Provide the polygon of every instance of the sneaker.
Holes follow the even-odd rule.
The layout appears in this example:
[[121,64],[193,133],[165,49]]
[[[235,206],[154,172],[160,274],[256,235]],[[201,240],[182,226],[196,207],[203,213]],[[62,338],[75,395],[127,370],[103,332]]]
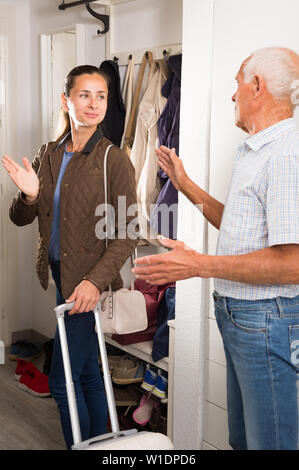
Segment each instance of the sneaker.
[[20,380],[21,377],[25,372],[26,371],[32,375],[34,375],[36,368],[33,363],[25,361],[21,359],[17,359],[17,365],[15,371],[14,377],[16,380]]
[[12,360],[16,360],[19,358],[21,358],[27,361],[31,361],[41,355],[43,351],[43,348],[41,344],[29,342],[28,340],[21,340],[11,344],[9,358]]
[[133,412],[132,417],[135,422],[141,426],[145,426],[150,420],[152,412],[153,409],[159,407],[160,405],[158,402],[152,399],[147,396],[143,395],[140,401],[139,407]]
[[158,372],[157,374],[157,369],[147,364],[144,379],[140,387],[147,391],[149,391],[151,392],[155,387],[157,380]]
[[162,372],[159,369],[158,374],[158,376],[156,384],[153,390],[152,389],[152,394],[160,398],[161,399],[166,399],[167,395],[167,391],[168,379],[166,375]]
[[28,341],[26,340],[21,340],[11,344],[10,349],[9,358],[12,360],[18,360],[16,359],[20,356],[19,355],[21,348],[24,348],[28,343]]
[[34,396],[42,397],[46,397],[50,396],[50,392],[48,382],[48,377],[37,369],[35,369],[33,374],[29,371],[25,370],[20,379],[18,383],[19,388],[30,393]]
[[19,358],[23,359],[23,360],[31,362],[34,359],[40,356],[43,352],[43,347],[41,344],[28,342],[25,346],[20,348],[19,354]]

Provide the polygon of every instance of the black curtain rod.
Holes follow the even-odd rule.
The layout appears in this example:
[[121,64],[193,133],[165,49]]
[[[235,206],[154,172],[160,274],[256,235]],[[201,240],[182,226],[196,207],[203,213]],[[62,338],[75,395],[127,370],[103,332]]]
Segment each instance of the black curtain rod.
[[75,7],[73,6],[85,5],[92,2],[97,1],[95,0],[81,0],[75,1],[67,4],[63,1],[63,3],[59,5],[59,9],[62,10],[64,10],[68,8]]

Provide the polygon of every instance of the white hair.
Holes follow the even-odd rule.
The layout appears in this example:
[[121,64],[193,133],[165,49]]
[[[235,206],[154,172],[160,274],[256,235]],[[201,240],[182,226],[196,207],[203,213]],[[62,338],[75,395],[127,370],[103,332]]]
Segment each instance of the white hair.
[[289,49],[278,47],[268,47],[253,52],[243,69],[244,77],[244,81],[249,84],[253,79],[255,75],[260,75],[265,79],[269,93],[277,100],[290,99],[292,93],[294,82],[299,80],[299,56]]

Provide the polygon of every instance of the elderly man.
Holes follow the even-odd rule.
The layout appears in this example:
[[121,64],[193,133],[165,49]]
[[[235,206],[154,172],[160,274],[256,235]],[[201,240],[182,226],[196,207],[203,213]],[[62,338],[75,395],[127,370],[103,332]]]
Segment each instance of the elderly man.
[[215,278],[215,315],[223,340],[227,364],[227,391],[230,444],[235,449],[298,449],[298,424],[297,381],[299,370],[299,135],[293,118],[294,108],[293,84],[299,79],[299,57],[292,50],[281,48],[265,48],[257,51],[244,61],[236,77],[238,88],[232,99],[235,104],[236,124],[251,136],[239,147],[228,198],[224,206],[201,189],[188,177],[181,161],[172,150],[162,147],[157,152],[159,164],[172,180],[173,184],[195,204],[200,205],[207,220],[220,230],[216,256],[200,254],[179,241],[160,238],[161,244],[172,250],[164,254],[139,258],[132,272],[154,285],[192,277]]

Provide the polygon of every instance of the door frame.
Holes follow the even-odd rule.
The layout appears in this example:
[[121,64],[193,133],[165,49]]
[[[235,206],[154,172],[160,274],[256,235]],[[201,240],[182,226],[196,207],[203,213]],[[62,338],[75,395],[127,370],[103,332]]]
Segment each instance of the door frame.
[[76,36],[76,66],[85,64],[86,60],[86,29],[85,24],[72,24],[74,25],[65,26],[61,28],[54,29],[49,32],[40,35],[41,55],[41,101],[42,123],[42,141],[47,143],[50,139],[51,127],[51,122],[50,117],[53,111],[52,96],[52,45],[51,36],[54,34],[66,32],[70,31],[74,31]]
[[[6,176],[5,171],[2,167],[0,177],[0,191],[1,195],[0,202],[0,280],[0,340],[2,340],[6,343],[8,342],[7,325],[7,247],[7,238],[4,229],[5,224],[4,215],[5,208],[4,199],[4,195],[6,192]],[[0,37],[0,105],[3,104],[3,110],[0,109],[0,127],[1,149],[1,154],[7,151],[7,120],[6,116],[7,104],[7,89],[6,84],[8,83],[7,74],[7,41],[4,35]]]

